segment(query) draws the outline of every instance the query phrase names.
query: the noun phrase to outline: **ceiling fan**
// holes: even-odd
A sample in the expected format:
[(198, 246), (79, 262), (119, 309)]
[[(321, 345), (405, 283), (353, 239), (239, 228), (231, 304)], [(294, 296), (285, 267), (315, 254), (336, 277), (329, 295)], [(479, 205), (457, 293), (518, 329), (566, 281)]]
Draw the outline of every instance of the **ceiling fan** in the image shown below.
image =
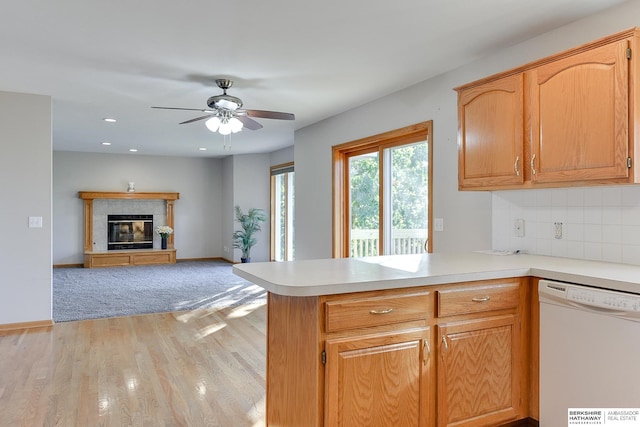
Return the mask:
[(227, 90), (233, 85), (233, 81), (228, 79), (215, 79), (217, 86), (223, 90), (222, 94), (210, 97), (207, 101), (208, 109), (183, 108), (175, 107), (150, 107), (157, 109), (183, 110), (192, 111), (199, 111), (207, 114), (179, 123), (186, 124), (206, 119), (209, 119), (205, 123), (212, 132), (218, 132), (224, 135), (238, 132), (244, 127), (251, 130), (256, 130), (264, 127), (251, 117), (261, 118), (287, 120), (295, 120), (294, 114), (281, 112), (249, 109), (242, 109), (243, 103), (241, 99), (227, 94)]

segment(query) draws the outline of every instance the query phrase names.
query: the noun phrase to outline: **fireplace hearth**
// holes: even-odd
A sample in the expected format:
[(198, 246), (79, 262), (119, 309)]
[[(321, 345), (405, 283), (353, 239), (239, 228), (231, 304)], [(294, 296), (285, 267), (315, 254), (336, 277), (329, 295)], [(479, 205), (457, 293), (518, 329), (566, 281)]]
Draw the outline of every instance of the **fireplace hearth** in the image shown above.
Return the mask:
[(120, 214), (118, 215), (108, 215), (107, 219), (108, 239), (107, 250), (113, 250), (142, 249), (149, 249), (153, 248), (153, 214)]

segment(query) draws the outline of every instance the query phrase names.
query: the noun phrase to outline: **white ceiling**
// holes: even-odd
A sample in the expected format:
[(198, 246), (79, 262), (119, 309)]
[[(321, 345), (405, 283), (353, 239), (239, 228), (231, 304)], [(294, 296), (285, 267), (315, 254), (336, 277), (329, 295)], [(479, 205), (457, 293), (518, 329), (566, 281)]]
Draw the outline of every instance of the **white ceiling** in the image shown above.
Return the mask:
[[(185, 0), (117, 0), (109, 2), (93, 0), (21, 0), (4, 3), (0, 15), (0, 90), (51, 95), (53, 100), (53, 150), (122, 153), (137, 147), (139, 154), (210, 157), (253, 152), (270, 152), (293, 144), (293, 131), (404, 88), (508, 46), (623, 2), (623, 0), (399, 0), (388, 2), (365, 0), (331, 0), (312, 1), (289, 0), (253, 1)], [(255, 131), (245, 130), (231, 137), (231, 151), (223, 151), (223, 136), (209, 132), (202, 121), (183, 125), (177, 123), (203, 114), (186, 111), (156, 110), (150, 106), (205, 108), (208, 97), (221, 93), (213, 81), (217, 77), (228, 77), (236, 82), (228, 93), (243, 99), (245, 108), (290, 112), (296, 114), (296, 121), (257, 119), (265, 128)], [(116, 117), (116, 124), (104, 123), (104, 117)], [(109, 148), (101, 145), (104, 140), (113, 143)]]

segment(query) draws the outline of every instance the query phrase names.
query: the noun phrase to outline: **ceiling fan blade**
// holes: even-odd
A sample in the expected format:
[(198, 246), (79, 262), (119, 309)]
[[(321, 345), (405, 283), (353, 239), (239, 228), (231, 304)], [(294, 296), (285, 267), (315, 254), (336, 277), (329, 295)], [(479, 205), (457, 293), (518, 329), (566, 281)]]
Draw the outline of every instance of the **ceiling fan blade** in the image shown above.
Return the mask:
[(173, 107), (163, 107), (153, 106), (150, 108), (159, 109), (177, 110), (192, 111), (198, 111), (211, 114), (215, 114), (215, 111), (206, 109), (185, 108)]
[(180, 123), (178, 124), (186, 124), (198, 121), (212, 117), (213, 117), (213, 114), (206, 114), (208, 115), (198, 117), (193, 119), (188, 120)]
[(254, 120), (246, 116), (238, 115), (240, 116), (236, 116), (238, 120), (239, 120), (243, 123), (243, 127), (245, 127), (248, 129), (253, 130), (257, 130), (262, 128), (263, 127), (261, 124)]
[(295, 120), (295, 115), (291, 113), (280, 112), (272, 111), (259, 110), (247, 109), (243, 109), (247, 116), (254, 117), (272, 119), (291, 120)]

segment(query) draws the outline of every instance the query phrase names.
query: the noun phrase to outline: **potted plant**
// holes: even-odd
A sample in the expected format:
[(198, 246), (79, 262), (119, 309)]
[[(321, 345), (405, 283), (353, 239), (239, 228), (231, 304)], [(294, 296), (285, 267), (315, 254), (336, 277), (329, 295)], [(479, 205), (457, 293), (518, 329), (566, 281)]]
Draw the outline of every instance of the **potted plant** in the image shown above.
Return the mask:
[(234, 231), (233, 236), (233, 247), (242, 250), (241, 261), (244, 263), (250, 262), (250, 253), (251, 247), (257, 243), (257, 239), (254, 236), (255, 233), (261, 230), (261, 225), (266, 219), (266, 215), (264, 211), (260, 209), (254, 208), (249, 209), (247, 213), (243, 213), (239, 206), (235, 206), (235, 211), (236, 221), (239, 222), (242, 229)]

